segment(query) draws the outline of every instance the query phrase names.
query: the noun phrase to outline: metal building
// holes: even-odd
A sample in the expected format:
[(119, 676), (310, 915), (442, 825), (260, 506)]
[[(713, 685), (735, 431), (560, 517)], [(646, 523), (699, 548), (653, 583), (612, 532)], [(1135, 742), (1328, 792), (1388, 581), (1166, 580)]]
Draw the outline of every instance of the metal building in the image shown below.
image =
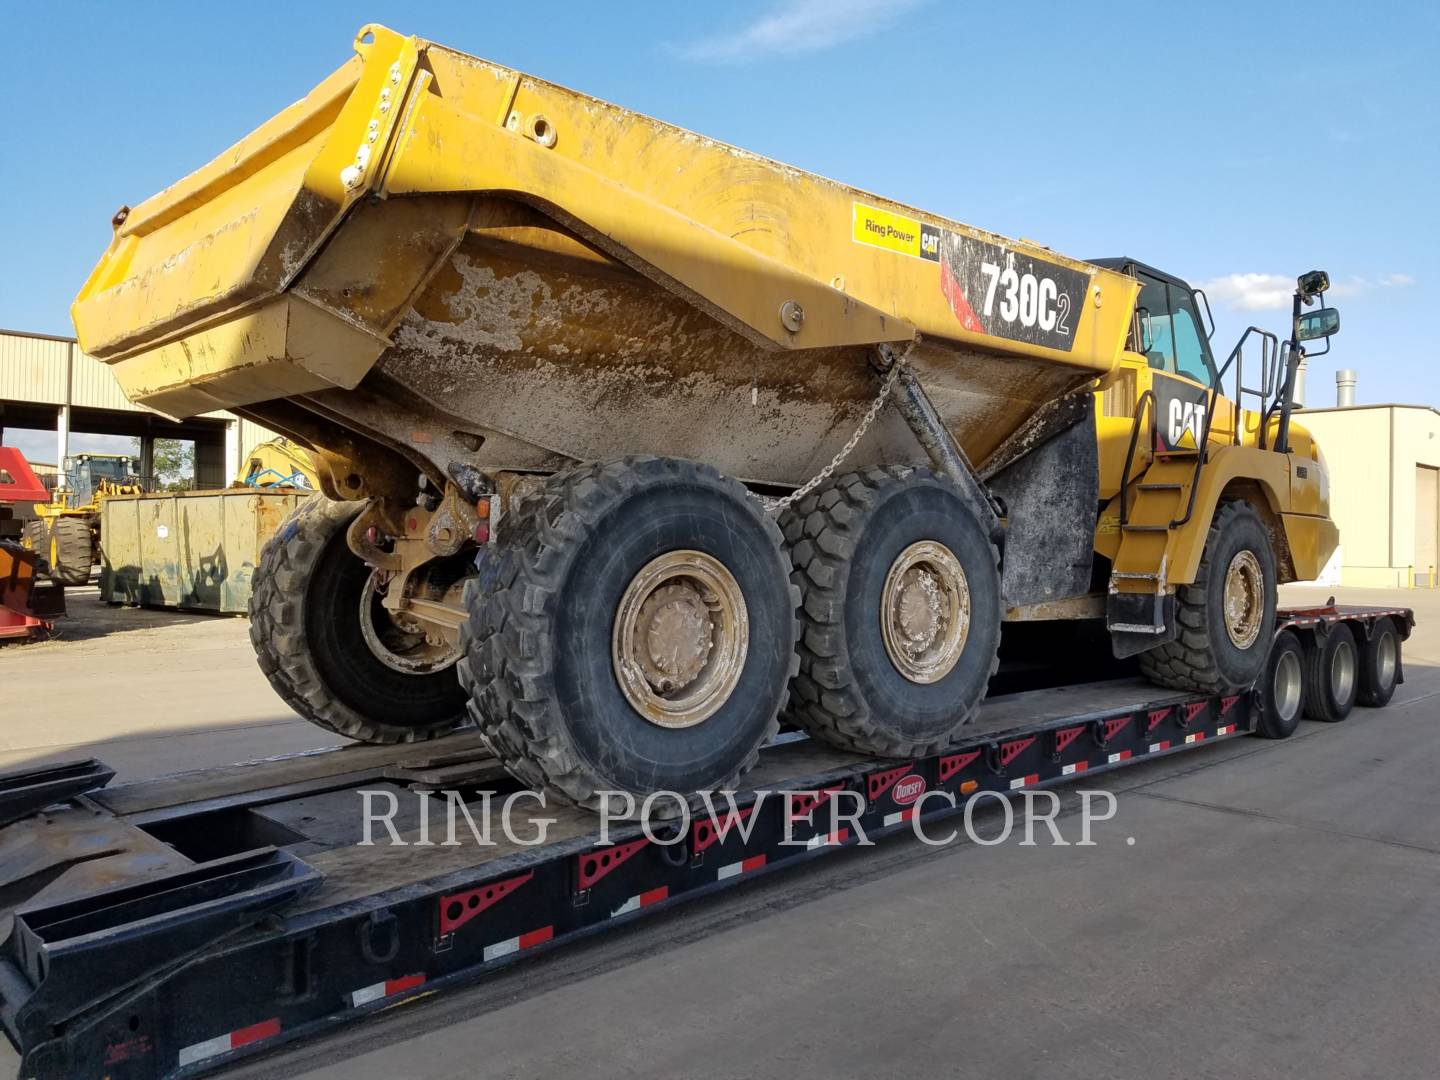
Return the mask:
[(176, 422), (126, 400), (109, 366), (81, 351), (73, 338), (0, 330), (0, 442), (6, 427), (56, 430), (55, 462), (60, 463), (68, 456), (71, 432), (138, 437), (141, 441), (141, 473), (150, 476), (155, 438), (191, 440), (195, 446), (195, 481), (198, 488), (220, 488), (228, 485), (237, 473), (243, 455), (275, 433), (223, 410)]

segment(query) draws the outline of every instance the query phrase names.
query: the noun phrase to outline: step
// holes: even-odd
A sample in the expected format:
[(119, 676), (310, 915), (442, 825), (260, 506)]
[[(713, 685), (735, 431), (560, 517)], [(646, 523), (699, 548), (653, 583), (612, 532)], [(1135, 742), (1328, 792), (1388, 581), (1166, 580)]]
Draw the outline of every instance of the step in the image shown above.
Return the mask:
[(1160, 576), (1157, 572), (1140, 571), (1142, 572), (1124, 571), (1112, 571), (1111, 576), (1112, 579), (1126, 580), (1138, 580), (1161, 581)]
[(1121, 526), (1122, 530), (1133, 532), (1164, 533), (1169, 531), (1170, 527), (1168, 524), (1144, 524), (1126, 523)]
[(1158, 482), (1149, 483), (1145, 482), (1141, 482), (1136, 487), (1142, 491), (1179, 491), (1183, 489), (1184, 485), (1180, 483)]
[(1110, 623), (1107, 628), (1111, 631), (1115, 631), (1128, 633), (1161, 634), (1166, 633), (1167, 627), (1163, 625), (1158, 625), (1118, 623)]

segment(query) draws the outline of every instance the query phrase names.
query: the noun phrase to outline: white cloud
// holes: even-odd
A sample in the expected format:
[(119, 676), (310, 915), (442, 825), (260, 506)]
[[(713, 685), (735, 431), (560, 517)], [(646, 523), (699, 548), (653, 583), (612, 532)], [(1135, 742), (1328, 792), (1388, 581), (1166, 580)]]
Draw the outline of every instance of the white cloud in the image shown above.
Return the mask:
[(769, 54), (790, 54), (821, 51), (867, 35), (928, 0), (780, 0), (769, 11), (749, 23), (677, 48), (678, 53), (688, 59), (713, 62), (745, 61)]
[[(1201, 283), (1200, 287), (1215, 305), (1242, 311), (1284, 310), (1291, 308), (1296, 278), (1287, 275), (1268, 273), (1234, 273)], [(1415, 285), (1415, 277), (1402, 273), (1388, 273), (1375, 280), (1360, 276), (1352, 276), (1342, 281), (1335, 281), (1326, 296), (1337, 299), (1354, 297), (1375, 288), (1394, 288)]]

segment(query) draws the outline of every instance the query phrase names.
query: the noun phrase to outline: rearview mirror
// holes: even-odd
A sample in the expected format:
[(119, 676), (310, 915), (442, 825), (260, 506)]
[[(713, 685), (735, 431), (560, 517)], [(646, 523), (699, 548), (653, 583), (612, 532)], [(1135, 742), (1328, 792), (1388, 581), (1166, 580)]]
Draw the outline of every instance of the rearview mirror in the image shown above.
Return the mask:
[(1296, 337), (1298, 341), (1306, 341), (1329, 337), (1338, 331), (1340, 323), (1338, 309), (1330, 308), (1323, 308), (1314, 312), (1303, 314), (1296, 320)]
[(1311, 297), (1326, 292), (1330, 287), (1328, 275), (1325, 271), (1315, 270), (1302, 275), (1297, 280), (1297, 290), (1303, 298), (1308, 302)]

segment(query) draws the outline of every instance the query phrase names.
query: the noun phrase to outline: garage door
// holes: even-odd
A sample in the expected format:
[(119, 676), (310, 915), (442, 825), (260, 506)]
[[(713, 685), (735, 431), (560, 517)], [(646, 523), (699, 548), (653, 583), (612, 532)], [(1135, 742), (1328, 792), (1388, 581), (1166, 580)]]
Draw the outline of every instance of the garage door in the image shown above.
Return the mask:
[(1440, 468), (1416, 465), (1416, 499), (1415, 576), (1416, 584), (1435, 588), (1437, 567), (1440, 562)]

